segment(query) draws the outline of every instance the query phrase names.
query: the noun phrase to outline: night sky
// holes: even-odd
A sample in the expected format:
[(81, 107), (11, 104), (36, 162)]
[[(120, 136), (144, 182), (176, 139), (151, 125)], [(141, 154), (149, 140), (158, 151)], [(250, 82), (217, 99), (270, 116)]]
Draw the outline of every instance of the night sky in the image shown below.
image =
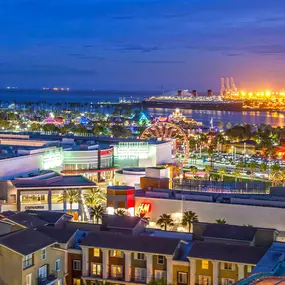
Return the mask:
[(150, 90), (161, 89), (163, 84), (165, 89), (184, 88), (203, 90), (210, 88), (219, 90), (220, 77), (233, 76), (238, 86), (244, 88), (285, 88), (285, 0), (275, 0), (26, 0), (0, 0), (0, 87), (11, 85), (28, 88), (32, 87), (57, 86), (86, 89), (127, 89)]

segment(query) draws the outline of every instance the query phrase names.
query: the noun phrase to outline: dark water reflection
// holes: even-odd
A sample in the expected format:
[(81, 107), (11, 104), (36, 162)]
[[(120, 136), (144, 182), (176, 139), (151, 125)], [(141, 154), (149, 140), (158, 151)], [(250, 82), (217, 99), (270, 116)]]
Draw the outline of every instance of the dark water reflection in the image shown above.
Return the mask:
[[(210, 123), (211, 118), (213, 118), (213, 122), (215, 126), (221, 121), (225, 124), (229, 122), (232, 124), (246, 123), (253, 124), (265, 124), (270, 125), (275, 127), (278, 126), (282, 127), (285, 126), (285, 112), (270, 112), (250, 111), (236, 112), (226, 111), (204, 110), (196, 110), (184, 109), (186, 110), (181, 110), (184, 116), (188, 118), (192, 118), (197, 121), (203, 122), (207, 127)], [(174, 109), (152, 108), (147, 109), (151, 115), (158, 116), (166, 116), (172, 113)]]

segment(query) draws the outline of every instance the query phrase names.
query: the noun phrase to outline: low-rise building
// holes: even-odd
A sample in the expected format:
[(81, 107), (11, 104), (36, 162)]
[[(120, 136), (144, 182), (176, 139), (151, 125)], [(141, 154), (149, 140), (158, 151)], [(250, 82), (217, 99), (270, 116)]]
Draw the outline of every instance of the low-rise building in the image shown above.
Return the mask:
[(12, 232), (0, 237), (0, 280), (1, 284), (18, 285), (41, 285), (50, 284), (59, 285), (63, 284), (65, 274), (64, 269), (65, 256), (63, 251), (56, 247), (57, 241), (33, 229), (25, 229)]

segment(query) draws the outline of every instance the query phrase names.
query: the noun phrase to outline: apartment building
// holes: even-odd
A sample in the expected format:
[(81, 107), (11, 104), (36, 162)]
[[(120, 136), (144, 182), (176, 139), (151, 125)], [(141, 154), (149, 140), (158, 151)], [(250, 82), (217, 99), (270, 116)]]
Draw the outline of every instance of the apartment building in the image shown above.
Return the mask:
[(169, 283), (173, 283), (173, 271), (172, 262), (174, 258), (179, 257), (181, 241), (179, 239), (147, 236), (138, 236), (124, 235), (116, 233), (102, 232), (95, 233), (89, 233), (79, 246), (82, 248), (82, 279), (88, 284), (94, 284), (96, 280), (118, 283), (129, 283), (136, 284), (147, 283), (154, 279), (164, 279)]
[(23, 229), (2, 235), (0, 238), (0, 284), (19, 285), (59, 285), (63, 284), (64, 276), (64, 252), (57, 247), (57, 241), (33, 229)]

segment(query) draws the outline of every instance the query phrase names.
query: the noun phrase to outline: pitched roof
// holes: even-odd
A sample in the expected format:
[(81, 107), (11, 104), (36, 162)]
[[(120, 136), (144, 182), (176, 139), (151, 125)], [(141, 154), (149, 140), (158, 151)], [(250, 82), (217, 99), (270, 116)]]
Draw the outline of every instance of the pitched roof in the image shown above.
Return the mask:
[(58, 220), (64, 216), (70, 216), (71, 219), (72, 217), (72, 216), (67, 214), (63, 212), (45, 211), (27, 210), (24, 212), (27, 213), (31, 216), (37, 217), (38, 218), (50, 224), (55, 224)]
[(32, 216), (25, 212), (19, 212), (12, 215), (9, 215), (5, 218), (23, 226), (28, 227), (35, 228), (43, 226), (47, 225), (46, 224), (46, 222), (40, 219), (35, 216)]
[(207, 224), (206, 228), (203, 234), (201, 235), (204, 237), (216, 238), (225, 239), (231, 239), (247, 241), (252, 241), (256, 232), (257, 229), (253, 227), (244, 226), (240, 226), (224, 224)]
[(195, 241), (192, 246), (188, 255), (189, 257), (214, 260), (219, 260), (231, 262), (237, 262), (251, 264), (257, 264), (263, 256), (267, 250), (267, 248), (250, 246), (242, 245), (235, 245), (231, 244), (217, 243), (201, 241)]
[(139, 217), (122, 216), (116, 215), (104, 215), (102, 218), (102, 225), (111, 228), (117, 228), (132, 229), (136, 227), (137, 225), (142, 219)]
[(141, 252), (145, 252), (163, 254), (167, 254), (172, 255), (175, 251), (180, 241), (179, 239), (165, 238), (159, 237), (141, 236), (125, 235), (116, 233), (104, 232), (92, 232), (82, 241), (80, 245), (85, 246), (104, 248), (123, 250), (129, 250)]
[(67, 243), (77, 231), (76, 229), (65, 229), (50, 227), (40, 227), (42, 228), (37, 228), (37, 232), (38, 231), (52, 238), (58, 242), (61, 243)]
[(35, 230), (31, 229), (25, 229), (10, 233), (2, 237), (0, 237), (0, 245), (2, 245), (11, 249), (23, 255), (27, 255), (46, 247), (56, 243), (56, 240), (55, 240), (48, 236)]

